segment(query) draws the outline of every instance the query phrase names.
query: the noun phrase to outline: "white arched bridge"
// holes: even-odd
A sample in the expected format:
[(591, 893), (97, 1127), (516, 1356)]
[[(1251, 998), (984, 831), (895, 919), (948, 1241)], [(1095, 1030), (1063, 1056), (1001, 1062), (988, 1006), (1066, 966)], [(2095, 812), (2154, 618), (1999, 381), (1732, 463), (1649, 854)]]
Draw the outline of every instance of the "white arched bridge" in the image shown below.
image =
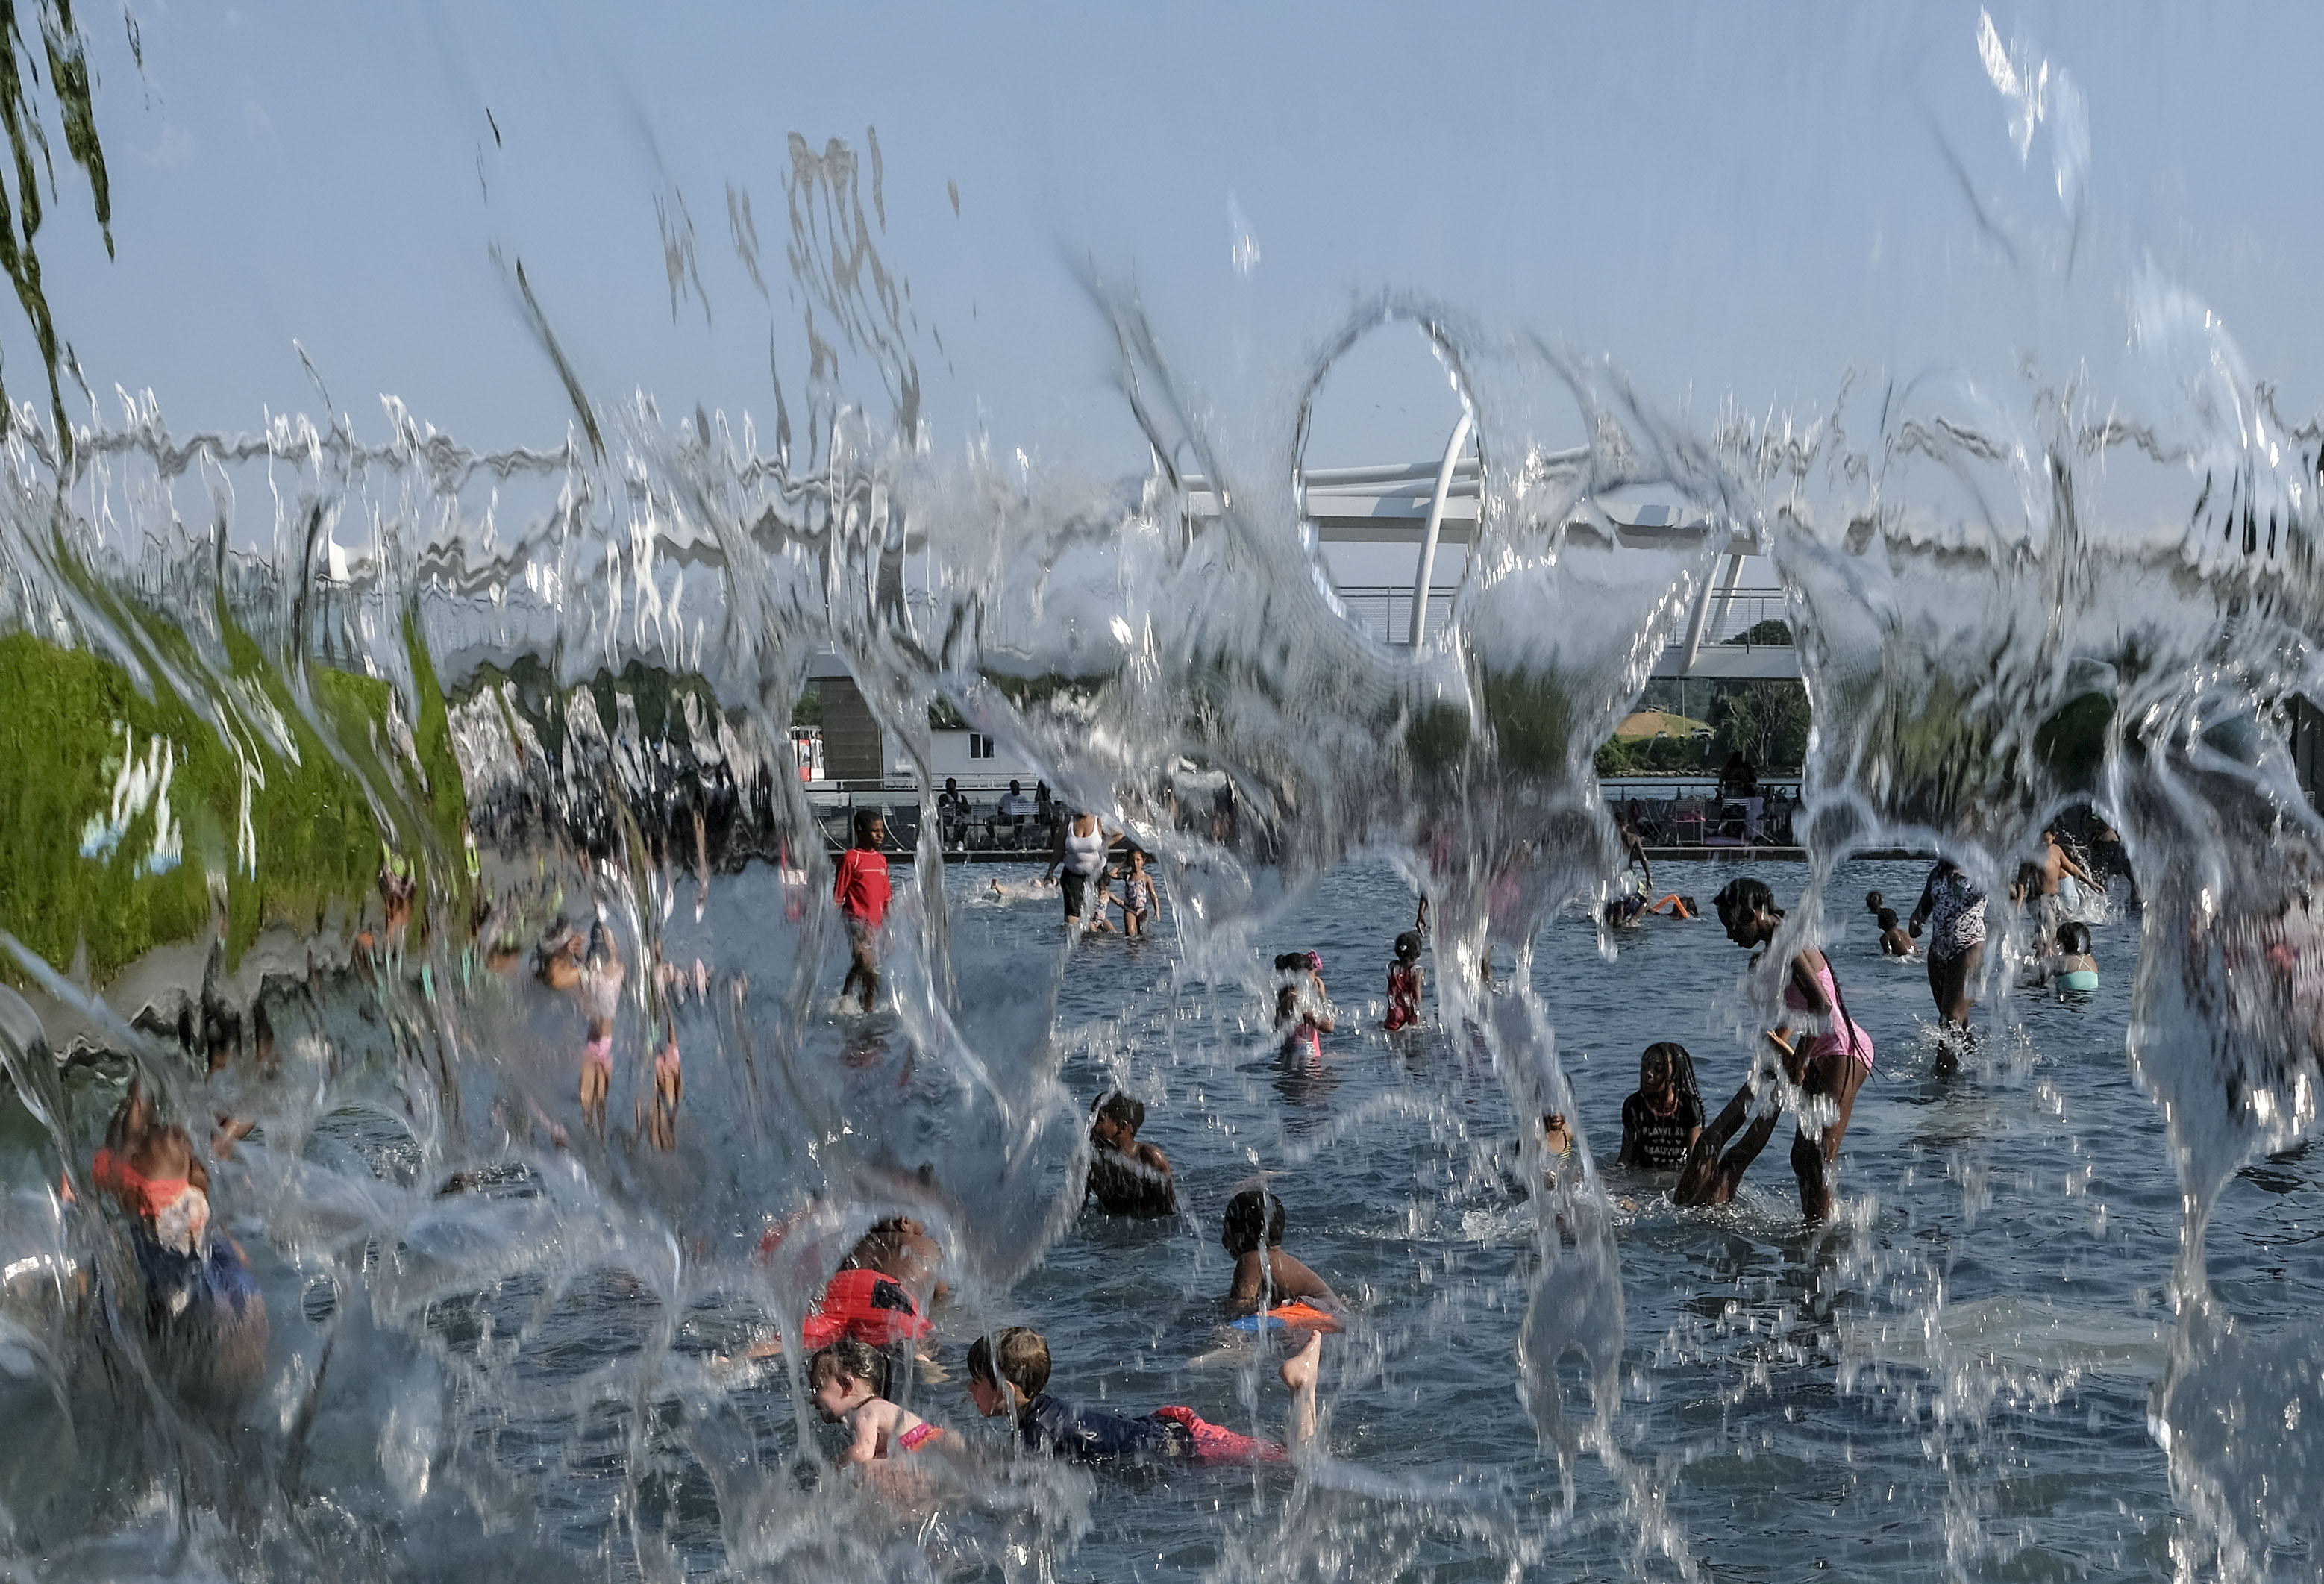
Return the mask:
[[(1447, 618), (1480, 518), (1481, 463), (1468, 448), (1471, 423), (1463, 417), (1439, 462), (1310, 470), (1303, 475), (1305, 514), (1332, 568), (1331, 547), (1412, 547), (1416, 553), (1410, 585), (1338, 581), (1334, 567), (1334, 591), (1350, 614), (1382, 642), (1416, 644)], [(1785, 617), (1785, 604), (1755, 536), (1747, 531), (1728, 532), (1717, 573), (1707, 584), (1679, 638), (1667, 648), (1651, 675), (1706, 680), (1799, 679), (1801, 673)], [(1698, 547), (1718, 530), (1705, 515), (1666, 505), (1599, 502), (1600, 512), (1615, 531), (1618, 548), (1668, 551)], [(1220, 511), (1218, 497), (1200, 475), (1186, 478), (1188, 514), (1198, 520)], [(1440, 582), (1440, 551), (1448, 546), (1459, 549), (1452, 581)], [(1551, 465), (1580, 463), (1585, 454), (1577, 450), (1545, 459)]]

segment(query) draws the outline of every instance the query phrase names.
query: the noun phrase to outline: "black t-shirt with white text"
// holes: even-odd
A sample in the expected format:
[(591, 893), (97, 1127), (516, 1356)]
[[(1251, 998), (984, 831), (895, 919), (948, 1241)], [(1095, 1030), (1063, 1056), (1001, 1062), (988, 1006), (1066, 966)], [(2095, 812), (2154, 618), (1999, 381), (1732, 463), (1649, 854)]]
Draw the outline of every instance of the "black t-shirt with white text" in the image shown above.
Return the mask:
[(1633, 1164), (1653, 1170), (1675, 1170), (1683, 1164), (1693, 1131), (1703, 1125), (1704, 1119), (1700, 1100), (1682, 1093), (1669, 1114), (1657, 1116), (1650, 1107), (1642, 1091), (1635, 1091), (1624, 1102), (1622, 1116), (1625, 1154)]

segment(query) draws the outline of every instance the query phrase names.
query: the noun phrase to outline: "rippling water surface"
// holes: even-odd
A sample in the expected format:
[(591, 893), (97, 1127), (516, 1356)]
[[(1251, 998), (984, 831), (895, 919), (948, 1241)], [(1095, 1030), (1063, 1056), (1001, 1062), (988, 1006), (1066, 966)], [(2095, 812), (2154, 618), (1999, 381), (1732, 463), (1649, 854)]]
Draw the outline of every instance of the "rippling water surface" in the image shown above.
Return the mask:
[[(1980, 13), (1973, 42), (2029, 213), (1969, 206), (1959, 245), (2007, 256), (1996, 323), (2033, 327), (1998, 366), (1843, 375), (1815, 410), (1662, 410), (1618, 364), (1416, 291), (1363, 296), (1324, 319), (1301, 369), (1228, 431), (1133, 290), (1088, 270), (1080, 304), (1150, 468), (1139, 477), (938, 440), (921, 412), (922, 325), (887, 241), (880, 152), (789, 141), (782, 291), (769, 288), (747, 194), (728, 189), (733, 244), (769, 312), (801, 310), (813, 367), (768, 422), (586, 388), (521, 270), (511, 299), (572, 409), (562, 446), (478, 451), (388, 399), (379, 437), (342, 411), (272, 415), (257, 435), (174, 434), (150, 393), (61, 434), (25, 410), (0, 447), (0, 1570), (31, 1577), (840, 1579), (2315, 1578), (2324, 1566), (2324, 1348), (2309, 1137), (2324, 1088), (2324, 833), (2292, 749), (2324, 694), (2324, 420), (2290, 419), (2218, 312), (2157, 266), (2091, 263), (2091, 117), (2066, 70)], [(1589, 921), (1618, 858), (1593, 760), (1655, 672), (1719, 670), (1692, 640), (1748, 553), (1766, 571), (1813, 717), (1794, 824), (1808, 861), (1671, 863), (1657, 879), (1708, 900), (1729, 872), (1757, 872), (1793, 911), (1771, 952), (1821, 940), (1882, 1055), (1849, 1132), (1837, 1220), (1803, 1228), (1780, 1134), (1730, 1207), (1688, 1211), (1610, 1163), (1643, 1046), (1685, 1043), (1715, 1112), (1776, 995), (1711, 923), (1654, 922), (1609, 944)], [(936, 824), (937, 721), (982, 734), (1152, 852), (1168, 916), (1152, 938), (1068, 940), (1023, 869), (901, 858), (877, 1010), (838, 1010), (846, 950), (823, 824), (786, 738), (811, 684), (877, 722), (898, 833)], [(1171, 1401), (1268, 1435), (1286, 1423), (1274, 1355), (1223, 1331), (1222, 1204), (1262, 1178), (1355, 1316), (1325, 1347), (1321, 1453), (1262, 1470), (1120, 1473), (1020, 1459), (969, 1408), (963, 1350), (991, 1326), (1040, 1326), (1066, 1396), (1140, 1411)], [(1376, 333), (1419, 336), (1460, 399), (1466, 556), (1422, 643), (1386, 644), (1341, 598), (1305, 464), (1318, 394)], [(1858, 854), (1941, 849), (1998, 897), (2050, 820), (2107, 822), (2144, 900), (2094, 917), (2103, 988), (2080, 1003), (2009, 990), (2024, 934), (1998, 899), (1975, 1054), (1941, 1077), (1923, 968), (1877, 956), (1861, 892), (1910, 905), (1925, 870)], [(866, 1227), (899, 1213), (928, 1225), (955, 1294), (901, 1391), (971, 1449), (871, 1481), (836, 1472), (798, 1377), (801, 1314)], [(228, 1336), (180, 1319), (94, 1159), (134, 1079), (208, 1164), (217, 1225), (248, 1253), (270, 1325)], [(1178, 1167), (1179, 1218), (1114, 1221), (1075, 1203), (1090, 1102), (1120, 1083)], [(586, 1007), (529, 972), (567, 926), (599, 924), (624, 960), (604, 1116), (583, 1110)], [(1320, 951), (1342, 1021), (1312, 1061), (1282, 1056), (1268, 1027), (1278, 951)], [(1378, 1029), (1387, 958), (1421, 888), (1432, 905), (1430, 1027), (1394, 1041)], [(1523, 1117), (1572, 1113), (1598, 1169), (1547, 1193)], [(659, 212), (674, 312), (696, 242), (674, 185)], [(656, 1102), (654, 1056), (675, 1038), (685, 1098)]]
[[(1394, 1039), (1378, 1028), (1388, 943), (1411, 920), (1412, 891), (1384, 862), (1352, 861), (1270, 929), (1265, 948), (1193, 970), (1175, 929), (1074, 946), (1058, 989), (1059, 1080), (1080, 1105), (1117, 1082), (1148, 1101), (1147, 1137), (1176, 1163), (1182, 1216), (1155, 1223), (1083, 1214), (1013, 1288), (965, 1281), (913, 1405), (1002, 1459), (1006, 1435), (975, 1420), (960, 1363), (966, 1340), (988, 1325), (1035, 1324), (1050, 1337), (1061, 1392), (1130, 1410), (1183, 1401), (1216, 1421), (1280, 1435), (1285, 1393), (1219, 1330), (1231, 1265), (1215, 1239), (1224, 1199), (1263, 1173), (1289, 1207), (1288, 1247), (1333, 1281), (1358, 1317), (1327, 1345), (1325, 1462), (1303, 1472), (1175, 1471), (1164, 1478), (1041, 1470), (1020, 1511), (990, 1493), (900, 1515), (862, 1494), (804, 1491), (789, 1474), (813, 1465), (784, 1368), (710, 1363), (766, 1320), (760, 1304), (712, 1293), (720, 1251), (668, 1251), (661, 1289), (592, 1265), (591, 1251), (650, 1268), (640, 1229), (582, 1229), (569, 1203), (541, 1227), (574, 1248), (362, 1330), (279, 1258), (263, 1261), (281, 1373), (303, 1380), (335, 1325), (337, 1391), (309, 1434), (311, 1483), (401, 1470), (414, 1520), (441, 1506), (456, 1524), (390, 1525), (410, 1570), (429, 1575), (496, 1551), (484, 1514), (620, 1571), (818, 1566), (851, 1553), (907, 1573), (1103, 1578), (1231, 1577), (1610, 1577), (1698, 1562), (1736, 1578), (1937, 1571), (1949, 1563), (1993, 1578), (2147, 1578), (2169, 1568), (2170, 1487), (2147, 1404), (2162, 1368), (2181, 1203), (2153, 1104), (2129, 1079), (2123, 1053), (2139, 915), (2116, 909), (2093, 931), (2106, 981), (2087, 1003), (2015, 993), (1960, 1075), (1938, 1079), (1923, 970), (1877, 956), (1869, 921), (1842, 920), (1830, 948), (1849, 1002), (1882, 1050), (1849, 1129), (1838, 1223), (1803, 1229), (1780, 1134), (1728, 1209), (1676, 1211), (1662, 1180), (1607, 1167), (1626, 1316), (1616, 1441), (1665, 1506), (1649, 1519), (1595, 1460), (1562, 1473), (1526, 1416), (1510, 1360), (1541, 1262), (1510, 1102), (1477, 1040), (1439, 1028)], [(1711, 922), (1652, 922), (1602, 955), (1598, 930), (1571, 913), (1545, 927), (1535, 962), (1590, 1152), (1609, 1163), (1643, 1045), (1674, 1038), (1691, 1047), (1713, 1110), (1741, 1075), (1734, 996), (1744, 957)], [(2279, 1325), (2317, 1304), (2315, 1168), (2300, 1156), (2246, 1170), (2224, 1196), (2211, 1264), (2221, 1302), (2251, 1325)], [(837, 1016), (824, 1007), (799, 1030), (799, 1061), (863, 1110), (915, 1105), (926, 1159), (964, 1159), (970, 1147), (892, 1015)], [(996, 1017), (1064, 951), (1054, 898), (991, 898), (991, 866), (946, 870), (965, 1018)], [(730, 1151), (746, 1027), (699, 1007), (684, 1014), (690, 1089), (679, 1162)], [(1318, 1063), (1281, 1058), (1264, 1021), (1275, 949), (1320, 950), (1342, 1020)], [(469, 1212), (420, 1213), (401, 1248), (358, 1256), (410, 1274), (469, 1233), (500, 1260), (525, 1237), (529, 1187)], [(715, 881), (701, 939), (722, 981), (782, 970), (727, 920), (782, 908), (769, 869)], [(391, 1181), (410, 1176), (381, 1127), (349, 1117), (315, 1129), (309, 1161), (363, 1151)], [(795, 1204), (746, 1151), (702, 1192), (777, 1214)], [(1760, 873), (1790, 901), (1801, 864), (1668, 864), (1664, 882), (1703, 895), (1731, 872)], [(1923, 865), (1849, 863), (1833, 892), (1915, 896)], [(622, 1138), (577, 1152), (592, 1172), (650, 1176), (659, 1159)], [(512, 1016), (554, 1019), (554, 999), (520, 981)], [(674, 1222), (700, 1211), (684, 1181), (670, 1184)], [(666, 936), (673, 957), (696, 949), (683, 919)], [(622, 1063), (614, 1092), (617, 1122), (636, 1068)]]

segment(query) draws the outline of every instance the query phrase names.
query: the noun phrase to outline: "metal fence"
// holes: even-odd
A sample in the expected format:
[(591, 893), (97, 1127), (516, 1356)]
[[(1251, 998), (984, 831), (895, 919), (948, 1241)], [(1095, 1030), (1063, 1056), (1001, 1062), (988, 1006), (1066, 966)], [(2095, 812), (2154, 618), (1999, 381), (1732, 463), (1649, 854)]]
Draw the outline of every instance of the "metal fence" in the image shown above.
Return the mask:
[[(1350, 622), (1375, 640), (1392, 645), (1410, 644), (1413, 596), (1412, 588), (1386, 585), (1345, 585), (1335, 590)], [(1431, 590), (1427, 626), (1429, 631), (1442, 631), (1450, 620), (1454, 590), (1449, 589)]]
[[(1703, 634), (1704, 645), (1742, 641), (1771, 622), (1786, 623), (1780, 635), (1771, 631), (1752, 640), (1752, 643), (1788, 646), (1793, 642), (1784, 592), (1774, 588), (1738, 588), (1727, 597), (1714, 594)], [(1413, 595), (1410, 587), (1348, 585), (1335, 590), (1350, 621), (1377, 641), (1395, 645), (1409, 644)], [(1432, 632), (1443, 631), (1450, 621), (1455, 588), (1437, 588), (1431, 591), (1427, 628)], [(1673, 636), (1674, 644), (1684, 641), (1684, 627)]]

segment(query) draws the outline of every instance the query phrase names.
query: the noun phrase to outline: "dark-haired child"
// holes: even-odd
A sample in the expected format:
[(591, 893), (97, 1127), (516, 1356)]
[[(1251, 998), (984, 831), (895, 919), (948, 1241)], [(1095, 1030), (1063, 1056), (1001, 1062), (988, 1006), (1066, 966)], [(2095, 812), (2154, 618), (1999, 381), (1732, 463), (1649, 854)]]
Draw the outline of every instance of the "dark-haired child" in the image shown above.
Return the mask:
[(1881, 933), (1880, 944), (1884, 955), (1900, 958), (1909, 958), (1917, 955), (1917, 944), (1902, 925), (1895, 909), (1882, 907), (1875, 916)]
[(915, 1452), (945, 1433), (942, 1429), (889, 1399), (890, 1367), (887, 1357), (863, 1341), (844, 1337), (816, 1352), (809, 1359), (807, 1376), (814, 1405), (825, 1423), (849, 1424), (853, 1437), (837, 1460), (843, 1465), (867, 1463), (901, 1452)]
[(1603, 905), (1602, 916), (1605, 926), (1610, 929), (1629, 929), (1637, 927), (1642, 924), (1647, 910), (1646, 899), (1642, 893), (1633, 889), (1625, 889), (1621, 894), (1609, 899)]
[(2088, 925), (2070, 920), (2056, 926), (2056, 951), (2039, 962), (2041, 976), (2061, 996), (2086, 995), (2097, 990), (2100, 982), (2098, 966), (2092, 952), (2092, 943)]
[(876, 1221), (853, 1247), (839, 1266), (840, 1270), (871, 1270), (899, 1283), (922, 1310), (948, 1299), (950, 1289), (941, 1274), (944, 1259), (942, 1248), (919, 1221), (908, 1216), (895, 1215)]
[(875, 950), (877, 934), (883, 926), (893, 891), (883, 851), (886, 836), (884, 816), (875, 808), (857, 808), (853, 815), (853, 843), (840, 858), (835, 875), (835, 898), (846, 922), (851, 944), (852, 964), (840, 992), (843, 1002), (852, 990), (860, 989), (862, 1008), (866, 1014), (873, 1010), (880, 982)]
[[(1870, 1036), (1851, 1018), (1826, 955), (1814, 946), (1803, 946), (1789, 958), (1784, 982), (1784, 1021), (1762, 1036), (1780, 1055), (1784, 1075), (1805, 1101), (1829, 1102), (1834, 1118), (1812, 1135), (1803, 1115), (1790, 1151), (1804, 1216), (1811, 1223), (1829, 1220), (1834, 1204), (1838, 1156), (1858, 1092), (1873, 1066), (1876, 1053)], [(1746, 1124), (1760, 1079), (1756, 1061), (1754, 1073), (1698, 1137), (1672, 1196), (1681, 1205), (1721, 1204), (1730, 1201), (1743, 1174), (1771, 1137), (1778, 1118), (1773, 1111)], [(1748, 876), (1729, 882), (1714, 901), (1729, 939), (1746, 949), (1764, 948), (1776, 934), (1784, 918), (1765, 882)], [(1727, 1151), (1728, 1140), (1740, 1128), (1743, 1136)]]
[(1277, 973), (1304, 976), (1306, 989), (1312, 990), (1314, 1000), (1320, 1005), (1328, 1002), (1328, 992), (1322, 977), (1322, 960), (1319, 953), (1311, 950), (1281, 953), (1274, 960)]
[(1145, 855), (1141, 850), (1133, 848), (1130, 851), (1123, 876), (1121, 893), (1116, 904), (1122, 912), (1122, 931), (1125, 935), (1134, 936), (1142, 935), (1148, 923), (1157, 916), (1157, 905), (1153, 879), (1145, 867)]
[(1706, 1119), (1690, 1054), (1683, 1045), (1670, 1041), (1647, 1045), (1641, 1057), (1639, 1088), (1623, 1102), (1622, 1113), (1623, 1139), (1618, 1165), (1655, 1171), (1675, 1171), (1683, 1165)]
[(1227, 1304), (1238, 1316), (1301, 1300), (1320, 1308), (1339, 1309), (1342, 1302), (1325, 1280), (1281, 1248), (1286, 1215), (1281, 1200), (1266, 1190), (1250, 1189), (1236, 1194), (1229, 1202), (1222, 1216), (1221, 1243), (1236, 1263)]
[(1646, 911), (1656, 916), (1667, 916), (1681, 921), (1693, 920), (1700, 917), (1699, 906), (1692, 897), (1671, 892), (1649, 906)]
[(1176, 1209), (1172, 1168), (1165, 1153), (1153, 1144), (1141, 1142), (1136, 1137), (1146, 1118), (1145, 1103), (1116, 1089), (1102, 1096), (1093, 1108), (1090, 1138), (1093, 1151), (1086, 1179), (1085, 1198), (1093, 1196), (1106, 1212), (1149, 1219), (1174, 1214)]
[[(970, 1393), (980, 1413), (988, 1418), (1008, 1414), (1016, 1423), (1021, 1442), (1028, 1450), (1098, 1461), (1158, 1462), (1245, 1462), (1282, 1460), (1287, 1449), (1206, 1422), (1188, 1408), (1173, 1404), (1138, 1417), (1076, 1406), (1047, 1391), (1052, 1359), (1044, 1336), (1028, 1327), (1010, 1327), (972, 1342), (967, 1357)], [(1302, 1349), (1283, 1362), (1278, 1374), (1293, 1395), (1288, 1435), (1291, 1447), (1302, 1447), (1313, 1439), (1316, 1426), (1315, 1389), (1322, 1335), (1314, 1332)]]
[(1295, 982), (1278, 988), (1274, 1026), (1282, 1056), (1319, 1061), (1322, 1054), (1321, 1034), (1334, 1031), (1336, 1023), (1326, 1004), (1307, 1002), (1301, 985)]
[(1401, 933), (1395, 941), (1395, 954), (1388, 969), (1388, 1009), (1383, 1026), (1392, 1033), (1420, 1023), (1420, 1005), (1424, 990), (1424, 976), (1420, 962), (1422, 938), (1417, 930)]

